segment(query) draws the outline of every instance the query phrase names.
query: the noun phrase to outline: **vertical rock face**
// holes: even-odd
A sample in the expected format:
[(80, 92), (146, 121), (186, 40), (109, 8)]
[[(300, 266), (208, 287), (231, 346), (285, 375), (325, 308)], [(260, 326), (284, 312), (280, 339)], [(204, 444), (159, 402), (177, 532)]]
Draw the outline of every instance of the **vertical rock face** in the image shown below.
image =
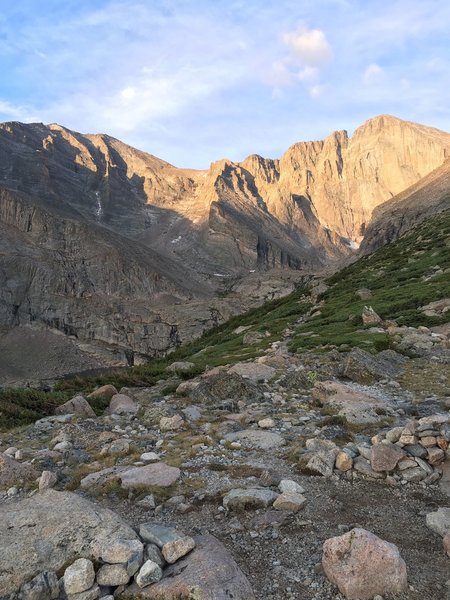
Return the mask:
[(295, 143), (278, 161), (252, 155), (239, 164), (224, 159), (212, 164), (208, 171), (179, 169), (153, 156), (130, 147), (107, 135), (82, 135), (58, 125), (0, 123), (0, 325), (32, 325), (52, 328), (86, 341), (92, 340), (117, 345), (133, 354), (160, 355), (196, 331), (200, 333), (211, 319), (210, 297), (229, 278), (243, 277), (248, 271), (281, 268), (314, 271), (346, 255), (359, 244), (374, 209), (442, 165), (450, 150), (450, 134), (383, 115), (367, 122), (349, 138), (345, 131), (335, 132), (323, 141)]

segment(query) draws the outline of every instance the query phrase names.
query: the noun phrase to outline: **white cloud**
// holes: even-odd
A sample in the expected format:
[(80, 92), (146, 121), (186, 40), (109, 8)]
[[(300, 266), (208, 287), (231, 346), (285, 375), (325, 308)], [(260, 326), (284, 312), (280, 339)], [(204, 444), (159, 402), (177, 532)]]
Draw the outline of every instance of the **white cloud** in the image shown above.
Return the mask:
[(18, 120), (26, 122), (30, 122), (38, 120), (33, 114), (30, 109), (24, 106), (19, 105), (15, 105), (9, 102), (0, 99), (0, 115), (4, 116), (8, 120)]
[(282, 42), (289, 49), (291, 62), (300, 66), (320, 68), (326, 65), (332, 59), (332, 52), (331, 47), (327, 40), (324, 32), (318, 29), (307, 30), (303, 27), (294, 32), (287, 32), (282, 35)]
[(373, 63), (368, 65), (363, 74), (363, 81), (365, 85), (370, 86), (376, 85), (381, 83), (385, 78), (385, 73), (383, 69), (377, 63)]

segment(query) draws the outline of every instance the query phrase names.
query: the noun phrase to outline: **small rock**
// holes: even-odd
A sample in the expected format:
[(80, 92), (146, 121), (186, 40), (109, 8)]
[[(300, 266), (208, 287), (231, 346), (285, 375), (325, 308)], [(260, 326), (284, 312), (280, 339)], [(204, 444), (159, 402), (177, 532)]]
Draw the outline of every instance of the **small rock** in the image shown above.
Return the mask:
[(285, 480), (285, 479), (280, 481), (278, 487), (281, 493), (287, 492), (291, 492), (299, 494), (303, 494), (305, 491), (303, 487), (296, 482), (292, 480)]
[(20, 592), (20, 600), (57, 600), (60, 596), (59, 584), (57, 575), (51, 571), (44, 571), (22, 586)]
[(293, 512), (297, 512), (305, 506), (306, 502), (306, 498), (301, 494), (294, 492), (288, 491), (283, 493), (273, 502), (273, 508), (277, 510), (288, 511)]
[(136, 584), (141, 588), (161, 580), (162, 578), (162, 571), (160, 566), (151, 560), (147, 560), (143, 565), (135, 577)]
[(130, 489), (148, 486), (169, 487), (175, 483), (179, 478), (181, 474), (180, 469), (164, 464), (166, 463), (159, 462), (140, 467), (135, 467), (120, 473), (121, 484), (123, 489)]
[(157, 564), (162, 568), (167, 564), (159, 548), (156, 544), (151, 543), (146, 546), (145, 553), (146, 560), (150, 560)]
[(39, 479), (39, 491), (41, 492), (54, 487), (57, 481), (57, 476), (54, 472), (48, 471), (43, 471), (40, 478)]
[(90, 589), (93, 585), (95, 581), (95, 573), (93, 564), (89, 559), (81, 558), (77, 560), (65, 570), (63, 578), (65, 591), (68, 595), (83, 592)]
[(337, 454), (335, 465), (338, 470), (344, 472), (348, 471), (352, 468), (353, 464), (353, 459), (347, 452), (341, 451)]
[(175, 415), (171, 417), (162, 417), (159, 423), (159, 427), (162, 432), (175, 431), (179, 430), (184, 426), (185, 422), (180, 415)]
[(364, 325), (372, 325), (377, 324), (382, 322), (381, 318), (375, 311), (371, 306), (365, 306), (362, 313), (362, 320)]
[(259, 421), (258, 422), (258, 426), (262, 429), (269, 429), (275, 427), (275, 421), (271, 418), (266, 418)]
[(55, 410), (55, 414), (59, 415), (70, 414), (74, 414), (81, 417), (86, 418), (95, 418), (96, 414), (86, 399), (83, 396), (79, 395), (73, 398), (67, 402), (59, 406)]
[(397, 465), (400, 459), (404, 457), (404, 452), (396, 446), (387, 441), (383, 443), (376, 444), (372, 447), (370, 460), (372, 469), (377, 472), (389, 471), (393, 471)]
[(103, 397), (111, 399), (113, 396), (118, 394), (118, 390), (114, 386), (110, 384), (106, 384), (98, 388), (86, 397), (94, 399)]
[(227, 509), (237, 511), (258, 509), (259, 508), (266, 508), (272, 504), (278, 496), (278, 494), (266, 488), (254, 488), (244, 489), (238, 488), (232, 490), (225, 495), (223, 499), (223, 506)]
[(153, 452), (144, 452), (146, 453), (141, 454), (140, 459), (141, 461), (150, 463), (154, 462), (158, 462), (160, 459), (160, 457), (157, 453)]
[(194, 539), (188, 536), (184, 536), (176, 540), (170, 541), (164, 544), (162, 548), (162, 554), (166, 561), (170, 564), (175, 563), (178, 559), (187, 554), (195, 547), (195, 543)]
[(96, 579), (98, 584), (101, 586), (116, 586), (125, 585), (130, 581), (130, 576), (127, 571), (126, 565), (118, 564), (106, 564), (101, 566), (97, 573)]
[(441, 449), (437, 447), (432, 447), (434, 448), (428, 448), (427, 453), (428, 451), (428, 462), (432, 465), (438, 465), (445, 460), (445, 452)]
[(426, 523), (429, 529), (433, 531), (443, 537), (450, 531), (450, 508), (446, 507), (440, 507), (438, 510), (427, 514), (426, 517)]

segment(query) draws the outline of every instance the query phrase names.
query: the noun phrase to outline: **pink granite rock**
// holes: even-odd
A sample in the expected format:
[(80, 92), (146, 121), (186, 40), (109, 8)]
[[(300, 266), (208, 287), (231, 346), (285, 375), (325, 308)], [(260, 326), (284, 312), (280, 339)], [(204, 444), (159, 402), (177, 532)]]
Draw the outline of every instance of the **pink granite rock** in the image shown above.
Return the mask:
[(356, 528), (341, 536), (332, 538), (324, 541), (322, 563), (326, 575), (330, 581), (338, 587), (340, 592), (349, 600), (370, 600), (376, 595), (404, 592), (407, 588), (407, 577), (406, 566), (396, 546), (379, 538), (367, 530)]

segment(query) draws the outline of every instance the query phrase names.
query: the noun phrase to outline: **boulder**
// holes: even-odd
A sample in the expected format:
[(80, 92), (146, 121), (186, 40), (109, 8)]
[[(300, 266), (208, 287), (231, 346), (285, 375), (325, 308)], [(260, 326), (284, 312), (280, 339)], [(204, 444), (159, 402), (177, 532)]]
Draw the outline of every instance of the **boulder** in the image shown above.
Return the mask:
[(279, 496), (275, 500), (273, 504), (273, 508), (277, 510), (293, 512), (297, 512), (303, 508), (306, 503), (306, 499), (303, 495), (296, 492), (289, 491), (285, 491)]
[(364, 325), (373, 325), (380, 324), (382, 321), (381, 317), (379, 316), (371, 306), (365, 306), (362, 312), (362, 320)]
[(110, 384), (106, 384), (98, 388), (91, 393), (87, 397), (88, 399), (107, 398), (111, 399), (113, 396), (118, 394), (118, 390), (114, 386)]
[(111, 543), (117, 539), (138, 540), (137, 534), (116, 514), (109, 510), (101, 508), (88, 500), (70, 492), (60, 492), (50, 489), (10, 505), (0, 505), (0, 566), (0, 597), (9, 595), (18, 590), (24, 584), (43, 571), (57, 572), (65, 566), (80, 558), (95, 559), (92, 543)]
[(340, 366), (339, 373), (341, 376), (361, 384), (371, 384), (382, 379), (393, 379), (399, 375), (403, 365), (408, 359), (392, 350), (387, 350), (375, 355), (359, 348), (354, 348), (344, 358)]
[(191, 398), (196, 402), (216, 405), (220, 405), (224, 401), (231, 399), (236, 403), (240, 400), (247, 402), (258, 402), (264, 399), (263, 390), (256, 384), (249, 380), (244, 378), (236, 373), (225, 373), (221, 372), (206, 378), (199, 383), (190, 393)]
[(398, 463), (405, 455), (403, 451), (397, 446), (389, 442), (384, 441), (384, 442), (373, 445), (371, 449), (371, 456), (370, 460), (372, 469), (377, 472), (389, 471), (393, 471), (396, 467)]
[(223, 499), (223, 506), (227, 509), (237, 511), (241, 511), (251, 509), (267, 508), (268, 506), (272, 505), (278, 496), (276, 492), (266, 488), (247, 488), (249, 489), (236, 488), (226, 494)]
[(39, 479), (38, 487), (40, 492), (47, 490), (45, 489), (53, 488), (57, 482), (57, 476), (54, 472), (50, 471), (43, 471)]
[(339, 451), (336, 445), (332, 441), (317, 439), (309, 439), (306, 443), (307, 452), (306, 452), (302, 462), (307, 461), (305, 466), (309, 471), (320, 474), (324, 476), (331, 476), (333, 472), (336, 457)]
[(279, 434), (272, 432), (261, 430), (255, 430), (249, 429), (231, 433), (225, 435), (224, 439), (230, 442), (239, 442), (243, 447), (260, 449), (265, 450), (269, 450), (278, 448), (284, 445), (284, 439)]
[(60, 591), (58, 578), (55, 572), (49, 571), (44, 571), (22, 586), (20, 592), (20, 600), (55, 600), (60, 598)]
[(95, 418), (96, 414), (88, 402), (83, 396), (78, 395), (73, 398), (65, 403), (59, 406), (55, 410), (55, 414), (59, 415), (72, 414), (85, 418)]
[(124, 394), (119, 393), (112, 396), (109, 407), (109, 413), (122, 415), (123, 414), (135, 414), (138, 412), (139, 408), (138, 404), (134, 400), (128, 396)]
[(341, 536), (328, 539), (323, 546), (322, 566), (327, 577), (348, 600), (372, 600), (374, 596), (395, 593), (405, 592), (408, 587), (406, 565), (396, 546), (379, 538), (367, 530), (356, 528)]
[(276, 369), (267, 365), (255, 362), (245, 363), (247, 362), (238, 362), (231, 367), (228, 371), (228, 373), (235, 373), (256, 383), (263, 381), (266, 382), (273, 378), (276, 374)]
[(25, 463), (21, 463), (8, 456), (7, 454), (0, 454), (0, 490), (8, 489), (9, 487), (19, 485), (36, 480), (39, 475), (37, 471), (30, 465)]
[(123, 489), (131, 489), (149, 486), (150, 487), (169, 487), (175, 483), (179, 478), (181, 473), (178, 468), (167, 465), (162, 462), (157, 462), (145, 466), (132, 468), (120, 473), (121, 485)]
[(436, 533), (443, 537), (450, 531), (450, 507), (440, 507), (438, 510), (427, 514), (426, 517), (426, 523), (429, 528)]
[(161, 579), (163, 575), (161, 567), (157, 564), (151, 560), (147, 560), (142, 566), (135, 578), (135, 582), (139, 588), (143, 588), (153, 583), (157, 582)]
[(322, 404), (336, 410), (337, 414), (345, 418), (348, 423), (356, 425), (367, 425), (374, 424), (385, 419), (386, 415), (393, 412), (389, 404), (384, 400), (378, 397), (356, 390), (349, 385), (334, 381), (316, 382), (311, 395)]
[(249, 582), (221, 542), (210, 535), (194, 537), (196, 545), (194, 550), (174, 564), (165, 569), (163, 580), (141, 589), (135, 582), (124, 591), (122, 599), (131, 598), (137, 600), (161, 600), (178, 600), (182, 598), (200, 598), (204, 600), (256, 600)]
[(175, 431), (179, 430), (184, 426), (185, 422), (180, 415), (175, 415), (171, 417), (161, 417), (159, 424), (159, 427), (162, 432)]

